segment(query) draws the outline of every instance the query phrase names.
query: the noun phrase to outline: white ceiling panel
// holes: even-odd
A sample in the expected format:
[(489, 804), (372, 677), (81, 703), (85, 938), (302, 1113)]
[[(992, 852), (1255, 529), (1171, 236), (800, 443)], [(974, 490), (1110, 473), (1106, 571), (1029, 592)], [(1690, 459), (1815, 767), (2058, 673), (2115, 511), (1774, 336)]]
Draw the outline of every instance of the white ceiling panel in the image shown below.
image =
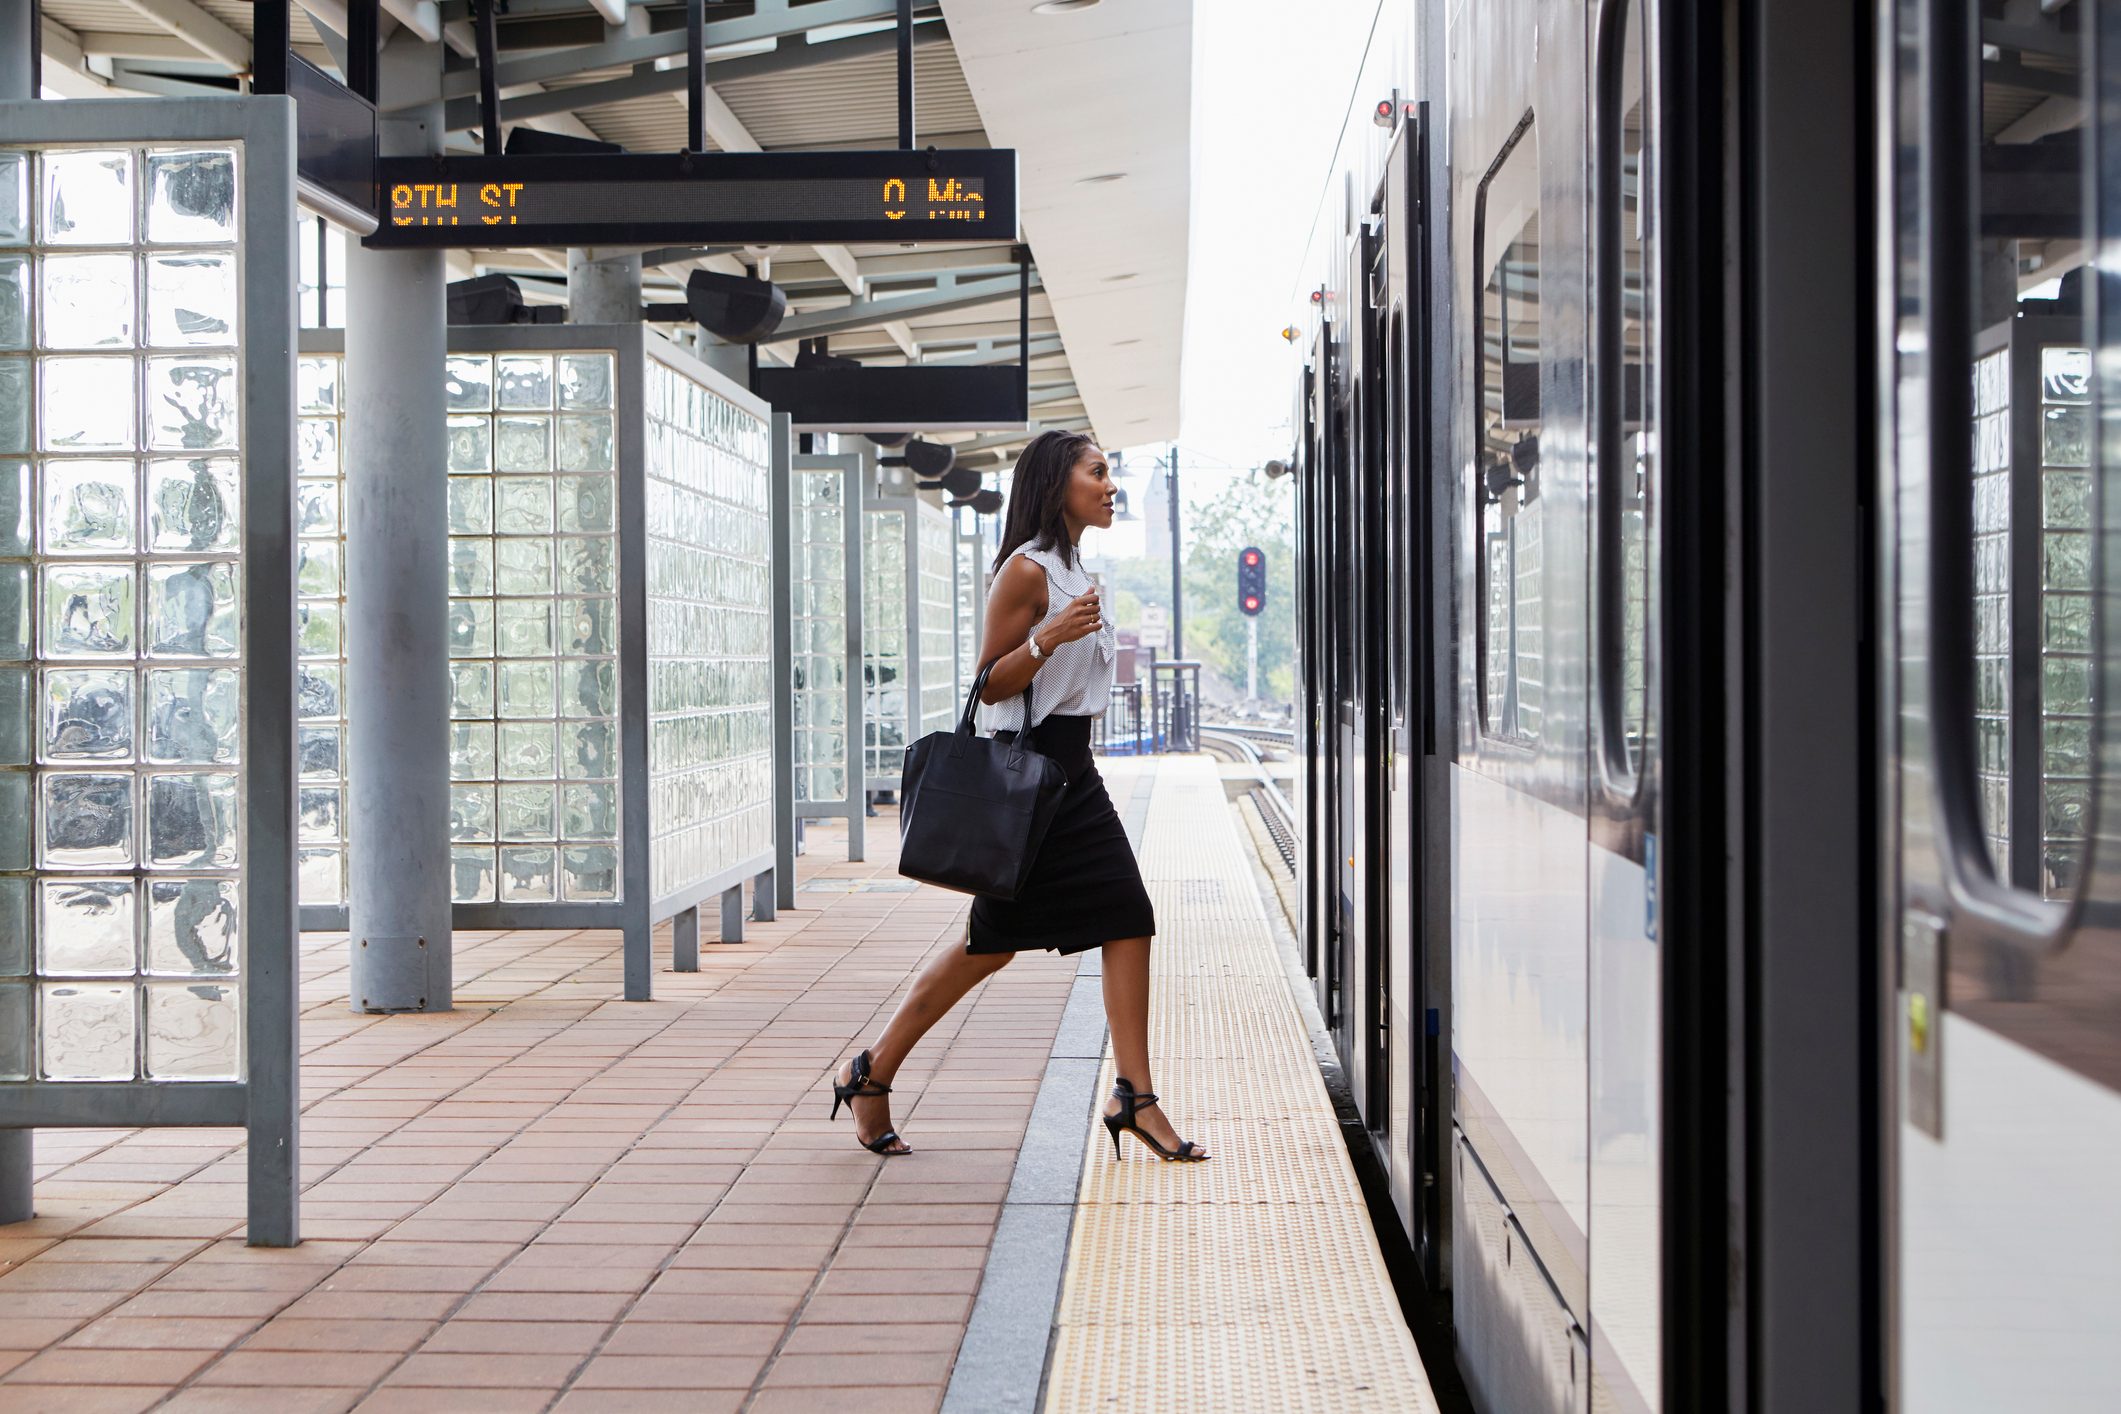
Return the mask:
[(1060, 14), (1039, 14), (1031, 0), (941, 0), (964, 75), (993, 145), (1018, 149), (1024, 224), (1097, 435), (1116, 446), (1176, 436), (1191, 200), (1192, 0), (1115, 0)]

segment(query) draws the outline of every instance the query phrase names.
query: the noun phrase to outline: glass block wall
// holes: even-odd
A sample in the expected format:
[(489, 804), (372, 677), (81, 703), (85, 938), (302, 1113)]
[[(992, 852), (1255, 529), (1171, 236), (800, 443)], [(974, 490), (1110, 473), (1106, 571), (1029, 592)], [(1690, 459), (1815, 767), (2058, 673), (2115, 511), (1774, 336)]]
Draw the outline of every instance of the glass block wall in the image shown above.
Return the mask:
[(957, 667), (956, 700), (960, 707), (969, 694), (978, 669), (980, 604), (984, 576), (981, 561), (981, 541), (975, 534), (955, 536)]
[(457, 902), (610, 901), (620, 895), (616, 492), (613, 353), (452, 354), (447, 365), (449, 564), (448, 638), (451, 657), (451, 808), (453, 896)]
[(2041, 887), (2047, 898), (2067, 897), (2075, 888), (2082, 867), (2092, 796), (2093, 630), (2092, 559), (2092, 455), (2091, 360), (2088, 348), (2050, 345), (2041, 349), (2041, 484), (2043, 509), (2041, 691), (2042, 730)]
[(955, 534), (949, 512), (923, 501), (916, 515), (918, 541), (917, 570), (918, 579), (919, 723), (913, 737), (948, 729), (955, 723), (962, 701), (956, 691), (957, 676)]
[(342, 359), (335, 354), (300, 357), (297, 368), (297, 484), (296, 488), (298, 629), (297, 744), (299, 783), (298, 891), (301, 904), (344, 905), (348, 886), (345, 817), (346, 755), (343, 425), (345, 408)]
[(1974, 419), (1973, 515), (1976, 702), (1975, 715), (1981, 807), (1997, 877), (2010, 878), (2011, 706), (2011, 356), (2008, 344), (1976, 360), (1973, 372)]
[(239, 984), (244, 968), (241, 562), (243, 485), (236, 147), (109, 146), (0, 150), (0, 1081), (238, 1080), (244, 1071)]
[(865, 765), (868, 778), (896, 779), (902, 769), (904, 749), (909, 742), (908, 660), (906, 516), (893, 510), (863, 514), (863, 597), (865, 722)]
[(849, 743), (847, 729), (846, 595), (847, 473), (836, 470), (794, 472), (791, 490), (791, 583), (793, 627), (793, 734), (795, 797), (798, 801), (841, 802), (849, 797)]
[(1543, 525), (1545, 501), (1536, 496), (1519, 509), (1510, 526), (1515, 591), (1512, 607), (1511, 637), (1516, 697), (1515, 733), (1527, 737), (1538, 737), (1543, 726), (1544, 709), (1543, 560)]
[[(773, 851), (772, 531), (770, 429), (766, 419), (652, 357), (646, 364), (646, 492), (651, 886), (659, 900), (722, 869)], [(601, 786), (597, 804), (616, 822), (616, 786)]]

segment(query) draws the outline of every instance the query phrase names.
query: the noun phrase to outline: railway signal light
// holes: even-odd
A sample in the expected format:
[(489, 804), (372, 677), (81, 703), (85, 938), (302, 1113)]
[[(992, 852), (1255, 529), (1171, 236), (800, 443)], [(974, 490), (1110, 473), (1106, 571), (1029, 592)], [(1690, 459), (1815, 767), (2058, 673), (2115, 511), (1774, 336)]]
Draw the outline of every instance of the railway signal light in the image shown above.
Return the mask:
[(1263, 554), (1257, 547), (1247, 547), (1240, 551), (1238, 562), (1238, 598), (1240, 611), (1247, 616), (1256, 616), (1263, 610), (1266, 594), (1266, 568)]

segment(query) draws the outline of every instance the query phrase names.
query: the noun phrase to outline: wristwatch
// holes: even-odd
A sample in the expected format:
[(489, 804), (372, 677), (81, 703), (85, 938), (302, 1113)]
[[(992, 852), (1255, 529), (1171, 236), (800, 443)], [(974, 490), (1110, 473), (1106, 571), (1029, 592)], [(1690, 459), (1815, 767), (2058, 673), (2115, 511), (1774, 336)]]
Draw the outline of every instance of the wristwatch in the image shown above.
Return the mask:
[(1035, 661), (1042, 661), (1049, 656), (1040, 646), (1036, 638), (1035, 629), (1027, 638), (1027, 644), (1030, 654)]

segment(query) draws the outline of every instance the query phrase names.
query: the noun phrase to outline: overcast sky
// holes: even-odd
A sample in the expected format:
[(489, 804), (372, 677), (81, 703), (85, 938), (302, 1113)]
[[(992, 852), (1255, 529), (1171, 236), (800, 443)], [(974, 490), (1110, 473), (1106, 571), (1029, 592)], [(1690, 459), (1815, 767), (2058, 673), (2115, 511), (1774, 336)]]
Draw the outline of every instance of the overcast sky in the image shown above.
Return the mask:
[(1325, 183), (1335, 143), (1378, 0), (1196, 0), (1195, 167), (1180, 447), (1213, 459), (1249, 466), (1288, 450), (1292, 359), (1278, 332), (1287, 323), (1305, 241)]
[[(1289, 452), (1294, 360), (1278, 331), (1288, 323), (1305, 245), (1379, 0), (1195, 0), (1196, 58), (1192, 137), (1194, 152), (1191, 252), (1181, 394), (1180, 483), (1188, 507), (1213, 499), (1232, 473)], [(1128, 449), (1129, 481), (1139, 488), (1164, 446)], [(1137, 527), (1115, 526), (1106, 554), (1140, 553)]]

